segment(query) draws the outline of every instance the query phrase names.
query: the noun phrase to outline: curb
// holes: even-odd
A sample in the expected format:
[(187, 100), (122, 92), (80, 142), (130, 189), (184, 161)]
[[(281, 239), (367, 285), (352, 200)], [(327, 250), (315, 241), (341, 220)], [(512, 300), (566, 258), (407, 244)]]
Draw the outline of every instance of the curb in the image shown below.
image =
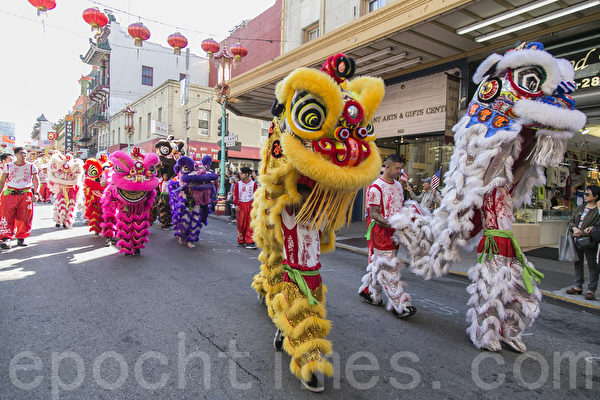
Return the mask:
[[(581, 309), (600, 315), (600, 305), (589, 304), (582, 301), (576, 300), (552, 293), (548, 291), (540, 289), (541, 292), (545, 300), (560, 305), (565, 305), (571, 308)], [(362, 248), (336, 242), (336, 248), (339, 248), (368, 256), (368, 251)], [(461, 279), (468, 280), (468, 275), (466, 272), (453, 270), (449, 270), (448, 275)], [(403, 261), (407, 263), (406, 259), (401, 261)]]

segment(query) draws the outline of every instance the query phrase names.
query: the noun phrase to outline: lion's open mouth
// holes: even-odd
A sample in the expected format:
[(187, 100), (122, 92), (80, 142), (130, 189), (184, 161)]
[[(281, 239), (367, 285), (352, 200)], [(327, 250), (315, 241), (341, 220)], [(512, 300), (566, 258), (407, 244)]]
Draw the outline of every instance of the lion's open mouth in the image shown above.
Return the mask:
[(125, 200), (130, 203), (137, 203), (143, 200), (146, 196), (148, 192), (146, 191), (129, 191), (118, 188), (118, 192), (121, 197)]

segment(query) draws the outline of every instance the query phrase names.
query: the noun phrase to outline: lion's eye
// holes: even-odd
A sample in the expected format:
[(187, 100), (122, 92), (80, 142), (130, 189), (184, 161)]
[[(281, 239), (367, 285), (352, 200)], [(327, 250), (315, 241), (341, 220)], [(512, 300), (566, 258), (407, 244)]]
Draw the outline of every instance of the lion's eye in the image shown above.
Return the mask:
[(165, 155), (169, 155), (171, 151), (171, 148), (167, 146), (161, 146), (160, 149), (159, 148), (161, 154)]
[(305, 132), (311, 132), (318, 131), (323, 124), (326, 118), (326, 107), (308, 92), (304, 91), (299, 91), (295, 93), (290, 105), (292, 119), (298, 130)]
[(512, 75), (513, 81), (519, 88), (527, 92), (535, 94), (539, 92), (543, 83), (545, 80), (546, 76), (543, 70), (538, 67), (534, 66), (527, 66), (525, 67), (518, 68), (512, 71)]
[(98, 175), (98, 171), (96, 167), (94, 166), (90, 166), (88, 170), (88, 175), (91, 177), (96, 177)]
[(119, 166), (115, 164), (114, 167), (115, 171), (119, 173), (124, 173), (125, 171), (119, 167)]

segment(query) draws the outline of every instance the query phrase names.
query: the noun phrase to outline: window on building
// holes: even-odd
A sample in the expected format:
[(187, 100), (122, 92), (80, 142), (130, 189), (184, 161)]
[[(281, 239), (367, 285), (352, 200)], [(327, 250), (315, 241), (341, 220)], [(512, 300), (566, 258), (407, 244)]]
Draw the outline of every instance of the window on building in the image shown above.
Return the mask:
[(152, 86), (153, 84), (153, 68), (151, 67), (146, 66), (142, 66), (142, 84), (145, 85)]
[(118, 144), (120, 143), (120, 139), (121, 127), (118, 127), (117, 136), (115, 143)]
[(208, 136), (209, 134), (210, 111), (204, 110), (199, 110), (198, 119), (198, 135), (204, 136)]
[(319, 21), (316, 22), (303, 29), (303, 43), (306, 43), (319, 37), (320, 33), (319, 25)]
[(138, 134), (141, 142), (142, 136), (142, 117), (139, 117), (138, 120)]
[(262, 124), (261, 129), (261, 144), (267, 143), (266, 142), (268, 138), (271, 122), (269, 121), (262, 121), (261, 124)]
[(162, 107), (161, 107), (159, 108), (158, 109), (157, 116), (157, 120), (158, 122), (162, 122)]
[(180, 73), (179, 76), (179, 81), (180, 81), (186, 78), (187, 74), (183, 73)]
[(147, 116), (147, 138), (150, 138), (151, 136), (151, 120), (152, 118), (151, 113), (148, 113)]
[(368, 0), (366, 1), (367, 7), (366, 6), (367, 12), (371, 12), (376, 10), (386, 5), (386, 0)]

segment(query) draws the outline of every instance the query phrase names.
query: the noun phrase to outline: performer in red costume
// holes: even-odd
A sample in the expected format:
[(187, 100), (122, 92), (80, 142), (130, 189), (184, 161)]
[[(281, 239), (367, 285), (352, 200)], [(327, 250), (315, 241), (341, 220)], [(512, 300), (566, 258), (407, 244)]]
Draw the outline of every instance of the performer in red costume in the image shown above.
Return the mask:
[(257, 183), (250, 178), (251, 170), (249, 167), (243, 167), (240, 169), (241, 175), (241, 180), (236, 183), (233, 194), (233, 202), (237, 209), (238, 244), (238, 246), (244, 246), (249, 249), (256, 249), (257, 247), (252, 238), (253, 232), (250, 226), (251, 218), (250, 214), (252, 207), (254, 194), (257, 189)]
[(14, 153), (17, 160), (4, 166), (2, 175), (0, 178), (0, 191), (2, 195), (0, 221), (0, 237), (2, 240), (0, 247), (5, 248), (9, 248), (8, 241), (13, 238), (13, 233), (17, 240), (17, 246), (28, 246), (24, 242), (25, 238), (29, 237), (32, 225), (33, 209), (33, 204), (32, 197), (37, 191), (39, 184), (37, 174), (37, 168), (31, 163), (25, 161), (27, 152), (23, 147), (14, 147)]
[(399, 269), (404, 265), (397, 257), (398, 245), (392, 238), (394, 231), (388, 220), (389, 217), (400, 212), (403, 206), (404, 198), (402, 185), (396, 180), (403, 174), (404, 159), (395, 154), (386, 157), (384, 173), (374, 181), (367, 191), (367, 204), (369, 208), (368, 229), (367, 237), (369, 254), (367, 272), (362, 279), (362, 284), (359, 290), (360, 297), (368, 303), (374, 305), (382, 305), (382, 290), (388, 298), (386, 308), (399, 318), (410, 317), (416, 313), (416, 309), (411, 303), (409, 294), (404, 292)]

